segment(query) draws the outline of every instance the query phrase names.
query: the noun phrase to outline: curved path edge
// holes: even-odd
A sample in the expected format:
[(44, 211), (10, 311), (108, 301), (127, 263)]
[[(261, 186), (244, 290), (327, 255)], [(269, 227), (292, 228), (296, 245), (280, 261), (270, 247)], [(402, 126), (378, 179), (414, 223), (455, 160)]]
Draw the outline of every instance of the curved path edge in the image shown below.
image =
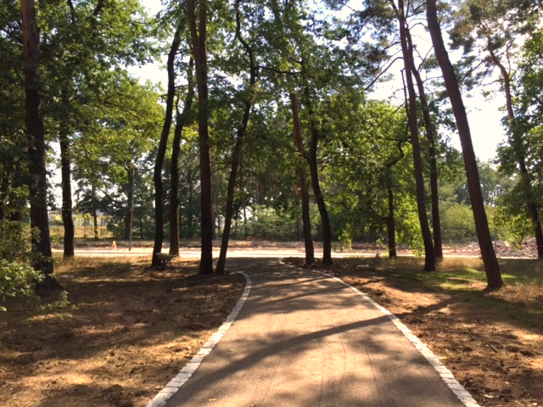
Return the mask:
[(434, 353), (416, 336), (412, 332), (406, 325), (402, 323), (398, 317), (369, 297), (368, 295), (349, 284), (339, 278), (320, 271), (316, 272), (320, 274), (333, 279), (346, 286), (387, 316), (391, 321), (406, 337), (425, 358), (437, 372), (446, 384), (462, 403), (467, 407), (480, 407), (480, 405), (475, 401), (471, 395), (456, 379), (450, 370), (445, 367)]
[(242, 295), (236, 304), (232, 311), (219, 328), (207, 341), (200, 350), (180, 371), (145, 407), (162, 407), (187, 381), (197, 369), (205, 358), (217, 344), (228, 330), (238, 315), (245, 303), (249, 295), (252, 284), (251, 278), (244, 272), (238, 271), (238, 273), (243, 275), (246, 280), (246, 285)]

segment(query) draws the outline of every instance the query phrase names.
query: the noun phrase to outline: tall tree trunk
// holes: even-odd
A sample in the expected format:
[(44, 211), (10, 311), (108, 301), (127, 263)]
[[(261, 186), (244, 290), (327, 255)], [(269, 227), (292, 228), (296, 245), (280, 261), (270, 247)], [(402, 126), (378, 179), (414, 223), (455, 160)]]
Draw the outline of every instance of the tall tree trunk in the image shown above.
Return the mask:
[(194, 4), (194, 0), (188, 0), (186, 4), (195, 62), (197, 87), (198, 87), (198, 118), (201, 192), (201, 250), (200, 273), (204, 275), (213, 273), (212, 245), (214, 229), (212, 207), (211, 174), (208, 117), (208, 92), (207, 51), (207, 2), (200, 2), (199, 11), (199, 22), (197, 27)]
[(394, 198), (392, 186), (388, 185), (387, 186), (388, 206), (387, 227), (388, 248), (389, 258), (397, 258), (397, 253), (395, 235), (395, 229), (394, 206)]
[(132, 247), (132, 234), (134, 215), (134, 193), (135, 171), (135, 167), (133, 163), (128, 170), (129, 183), (128, 198), (128, 210), (126, 219), (125, 239), (129, 241), (129, 251)]
[(192, 76), (193, 66), (193, 60), (191, 57), (187, 71), (187, 92), (182, 113), (177, 115), (177, 119), (173, 142), (171, 164), (171, 180), (170, 203), (170, 255), (179, 255), (179, 208), (180, 204), (179, 199), (179, 162), (180, 146), (183, 130), (191, 110), (194, 96), (193, 75)]
[(530, 181), (530, 175), (527, 169), (522, 136), (519, 132), (513, 107), (510, 79), (508, 71), (495, 54), (489, 45), (488, 49), (494, 64), (499, 68), (503, 83), (505, 97), (509, 123), (508, 123), (513, 140), (512, 146), (514, 150), (525, 195), (527, 209), (533, 225), (537, 249), (538, 259), (543, 259), (543, 233), (541, 223), (539, 217), (539, 212), (534, 200), (532, 187)]
[(397, 252), (395, 234), (394, 197), (392, 168), (405, 157), (405, 156), (401, 145), (409, 139), (404, 140), (399, 140), (398, 143), (399, 156), (386, 164), (387, 172), (386, 182), (388, 201), (388, 214), (386, 218), (387, 226), (387, 233), (389, 253), (390, 258), (397, 258)]
[(59, 134), (59, 138), (61, 158), (61, 173), (62, 195), (62, 218), (64, 230), (63, 246), (64, 244), (63, 255), (64, 258), (74, 257), (74, 239), (75, 231), (72, 213), (72, 201), (71, 178), (71, 153), (69, 137), (67, 129), (61, 128)]
[(187, 211), (187, 239), (192, 239), (194, 236), (194, 217), (192, 209), (192, 205), (194, 193), (194, 192), (192, 180), (191, 178), (189, 181), (189, 188), (187, 200), (188, 200)]
[(94, 183), (95, 182), (91, 183), (91, 191), (92, 209), (92, 213), (94, 229), (94, 239), (97, 240), (99, 239), (98, 226), (98, 219), (97, 211), (98, 213), (96, 194), (96, 188)]
[(99, 240), (99, 231), (98, 218), (96, 210), (94, 211), (93, 212), (93, 226), (94, 236), (94, 240)]
[[(241, 25), (239, 9), (240, 0), (236, 0), (236, 37), (240, 42), (247, 53), (249, 60), (249, 81), (246, 98), (245, 98), (243, 115), (242, 120), (237, 130), (236, 141), (232, 155), (232, 161), (227, 190), (225, 221), (222, 237), (220, 253), (216, 269), (216, 274), (224, 274), (225, 264), (231, 228), (231, 224), (233, 213), (234, 192), (238, 169), (240, 165), (243, 143), (249, 120), (252, 107), (252, 102), (249, 94), (256, 82), (257, 78), (257, 70), (253, 50), (243, 38), (241, 34)], [(237, 232), (237, 221), (236, 223), (236, 234)]]
[(319, 212), (321, 220), (323, 235), (323, 264), (329, 265), (333, 264), (331, 255), (332, 243), (332, 236), (329, 217), (328, 213), (320, 185), (317, 160), (318, 150), (318, 146), (320, 135), (317, 125), (314, 120), (314, 114), (312, 106), (310, 91), (306, 82), (304, 88), (305, 103), (307, 107), (310, 121), (311, 139), (309, 159), (309, 162), (311, 181), (313, 192)]
[(431, 203), (432, 221), (434, 241), (434, 250), (436, 258), (443, 259), (442, 244), (442, 239), (440, 218), (439, 209), (438, 176), (436, 154), (436, 148), (437, 134), (435, 125), (431, 117), (427, 98), (423, 82), (421, 76), (414, 63), (413, 52), (414, 48), (410, 31), (407, 26), (406, 29), (411, 66), (411, 70), (415, 78), (418, 90), (428, 142), (428, 154), (430, 161), (430, 185)]
[(399, 11), (398, 16), (401, 45), (405, 68), (405, 75), (409, 97), (409, 124), (413, 154), (413, 158), (415, 173), (417, 205), (419, 218), (425, 251), (425, 271), (434, 271), (436, 270), (434, 249), (426, 211), (426, 201), (422, 164), (421, 152), (418, 133), (417, 100), (411, 72), (411, 67), (413, 64), (408, 48), (407, 33), (407, 23), (405, 17), (403, 0), (399, 0), (398, 5)]
[(240, 188), (241, 202), (243, 214), (243, 224), (244, 230), (243, 234), (245, 239), (248, 237), (247, 218), (247, 210), (246, 195), (244, 190), (243, 177), (243, 173), (240, 167)]
[(302, 137), (301, 127), (298, 109), (298, 104), (296, 95), (293, 90), (290, 94), (291, 108), (293, 119), (295, 142), (298, 155), (297, 170), (300, 183), (300, 189), (302, 204), (302, 222), (305, 250), (305, 261), (306, 265), (310, 265), (314, 263), (315, 260), (311, 229), (309, 195), (307, 188), (307, 178), (305, 170), (303, 167), (304, 159), (304, 151)]
[(168, 86), (165, 117), (155, 165), (153, 177), (155, 189), (155, 194), (154, 198), (155, 204), (155, 230), (154, 243), (151, 266), (156, 267), (161, 266), (157, 254), (161, 253), (164, 236), (163, 201), (164, 197), (162, 177), (162, 171), (172, 119), (175, 90), (175, 80), (174, 63), (180, 44), (180, 35), (181, 29), (179, 26), (175, 33), (169, 53), (167, 62), (168, 82)]
[(427, 14), (428, 26), (437, 59), (442, 71), (446, 87), (453, 109), (461, 142), (469, 190), (481, 254), (483, 259), (488, 289), (499, 289), (503, 284), (499, 265), (493, 247), (483, 200), (476, 160), (474, 151), (466, 112), (455, 73), (444, 44), (437, 16), (436, 0), (427, 0)]
[(60, 286), (54, 276), (47, 206), (47, 191), (45, 153), (45, 142), (43, 122), (40, 109), (41, 99), (39, 88), (39, 77), (38, 73), (39, 61), (39, 35), (36, 22), (36, 14), (33, 0), (21, 0), (22, 25), (23, 37), (25, 89), (25, 105), (26, 113), (25, 120), (28, 143), (29, 172), (32, 177), (29, 187), (31, 227), (38, 230), (40, 236), (32, 239), (32, 250), (35, 256), (34, 268), (42, 273), (45, 278), (41, 285), (47, 288), (54, 288)]

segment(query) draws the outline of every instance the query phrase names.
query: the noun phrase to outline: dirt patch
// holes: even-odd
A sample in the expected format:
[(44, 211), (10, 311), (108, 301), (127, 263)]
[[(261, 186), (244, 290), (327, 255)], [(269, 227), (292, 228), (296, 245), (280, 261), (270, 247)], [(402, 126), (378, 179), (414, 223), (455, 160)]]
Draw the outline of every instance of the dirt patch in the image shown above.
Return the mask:
[[(378, 261), (360, 266), (360, 261), (344, 260), (335, 260), (334, 266), (325, 267), (318, 263), (313, 267), (340, 278), (364, 292), (400, 318), (440, 359), (443, 363), (482, 406), (543, 406), (543, 320), (535, 324), (525, 324), (516, 319), (518, 314), (509, 314), (497, 309), (483, 307), (468, 296), (425, 286), (407, 274), (400, 276), (381, 269)], [(543, 297), (543, 288), (538, 286), (537, 293), (519, 293), (518, 289), (512, 286), (490, 295), (510, 303), (511, 307), (526, 306), (528, 296), (532, 302)], [(303, 259), (290, 258), (287, 262), (303, 267)], [(481, 283), (472, 289), (482, 291), (486, 285)]]
[[(106, 406), (125, 407), (145, 406), (203, 345), (207, 339), (224, 321), (241, 295), (245, 284), (244, 278), (236, 274), (200, 277), (197, 273), (197, 262), (174, 262), (164, 273), (148, 269), (149, 260), (132, 259), (130, 263), (81, 258), (77, 263), (57, 267), (58, 279), (68, 293), (68, 301), (78, 308), (65, 304), (61, 307), (50, 306), (37, 313), (35, 305), (12, 300), (8, 305), (8, 312), (0, 313), (0, 406), (21, 406), (48, 407), (69, 406), (102, 407)], [(59, 291), (41, 293), (41, 305), (59, 302)]]

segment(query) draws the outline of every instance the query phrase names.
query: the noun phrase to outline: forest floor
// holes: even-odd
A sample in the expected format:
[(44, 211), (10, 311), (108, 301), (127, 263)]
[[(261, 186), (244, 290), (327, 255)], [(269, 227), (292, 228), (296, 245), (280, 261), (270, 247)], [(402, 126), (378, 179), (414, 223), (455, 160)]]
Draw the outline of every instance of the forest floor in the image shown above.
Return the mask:
[[(11, 300), (6, 303), (8, 310), (0, 315), (0, 407), (50, 407), (62, 405), (88, 407), (144, 407), (200, 348), (230, 312), (243, 291), (245, 280), (238, 274), (198, 277), (197, 262), (175, 260), (164, 273), (150, 269), (146, 258), (105, 259), (83, 258), (58, 264), (55, 272), (68, 295), (66, 300), (59, 291), (39, 293), (39, 300)], [(543, 406), (543, 288), (541, 277), (543, 266), (533, 260), (501, 260), (507, 285), (496, 293), (485, 292), (479, 259), (445, 259), (438, 273), (423, 273), (420, 258), (408, 258), (392, 261), (382, 258), (337, 259), (333, 267), (325, 267), (318, 264), (313, 267), (339, 277), (365, 292), (400, 318), (445, 364), (482, 406)], [(247, 249), (296, 249), (296, 244), (267, 246), (253, 242)], [(288, 262), (302, 267), (302, 259), (292, 258)]]
[(57, 278), (68, 293), (69, 304), (58, 299), (61, 291), (45, 291), (40, 293), (41, 310), (37, 309), (35, 301), (7, 301), (8, 311), (0, 314), (0, 406), (19, 407), (109, 407), (145, 406), (179, 371), (199, 350), (209, 336), (217, 330), (239, 299), (245, 286), (245, 280), (240, 274), (227, 274), (223, 276), (198, 276), (198, 262), (174, 262), (163, 272), (148, 269), (149, 258), (115, 259), (85, 258), (57, 266)]

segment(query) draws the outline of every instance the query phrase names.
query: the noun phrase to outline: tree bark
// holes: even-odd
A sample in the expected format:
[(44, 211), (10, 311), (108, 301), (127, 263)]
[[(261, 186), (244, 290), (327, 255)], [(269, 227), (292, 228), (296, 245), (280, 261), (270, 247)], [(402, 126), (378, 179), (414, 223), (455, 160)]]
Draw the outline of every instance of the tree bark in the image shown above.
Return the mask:
[(302, 165), (303, 165), (304, 150), (303, 146), (300, 119), (299, 120), (298, 104), (296, 95), (293, 90), (290, 94), (291, 108), (293, 118), (295, 142), (297, 151), (300, 161), (297, 165), (298, 176), (300, 181), (300, 189), (302, 204), (302, 222), (305, 250), (305, 261), (306, 265), (310, 265), (314, 263), (315, 260), (311, 229), (309, 198), (309, 194), (307, 188), (307, 178), (305, 170)]
[(213, 222), (211, 180), (210, 151), (208, 121), (208, 96), (207, 49), (207, 2), (200, 2), (198, 22), (197, 28), (194, 0), (188, 0), (186, 4), (189, 24), (191, 33), (192, 45), (194, 55), (197, 85), (198, 89), (198, 118), (200, 169), (201, 193), (201, 250), (200, 273), (204, 275), (211, 274), (213, 270), (212, 248), (214, 228)]
[(308, 111), (310, 123), (311, 137), (309, 160), (310, 173), (313, 192), (319, 212), (321, 220), (323, 235), (323, 264), (329, 265), (333, 264), (331, 255), (332, 243), (332, 235), (328, 213), (320, 185), (317, 159), (318, 147), (320, 136), (319, 131), (313, 117), (313, 112), (309, 87), (305, 83), (304, 88), (305, 101)]
[(40, 108), (41, 100), (38, 69), (39, 65), (39, 36), (36, 21), (36, 14), (33, 0), (21, 0), (24, 61), (25, 91), (25, 120), (28, 143), (29, 173), (32, 179), (29, 186), (30, 208), (31, 227), (38, 230), (39, 236), (32, 238), (32, 250), (35, 257), (33, 267), (45, 276), (42, 286), (46, 288), (55, 288), (60, 286), (54, 276), (47, 206), (47, 193), (44, 128)]
[(182, 113), (177, 115), (177, 121), (175, 130), (172, 150), (171, 167), (171, 180), (170, 203), (170, 255), (179, 255), (179, 208), (180, 204), (179, 197), (179, 162), (180, 146), (183, 130), (188, 118), (188, 116), (192, 108), (192, 104), (194, 96), (193, 77), (192, 73), (194, 60), (191, 57), (187, 71), (187, 92)]
[(425, 189), (423, 175), (421, 152), (418, 133), (418, 124), (416, 95), (411, 72), (411, 68), (413, 64), (411, 57), (409, 53), (407, 37), (407, 23), (405, 17), (403, 0), (399, 0), (398, 7), (398, 13), (400, 37), (405, 69), (405, 74), (409, 99), (409, 124), (413, 154), (413, 158), (415, 173), (417, 205), (419, 218), (425, 251), (425, 271), (434, 271), (436, 270), (434, 249), (426, 211), (425, 194)]
[(98, 211), (97, 207), (96, 192), (96, 188), (94, 183), (91, 183), (91, 189), (92, 209), (93, 213), (92, 213), (94, 229), (94, 239), (97, 240), (99, 239), (98, 226), (97, 211)]
[(392, 187), (388, 184), (387, 187), (388, 205), (387, 228), (388, 248), (389, 258), (397, 258), (397, 253), (395, 235), (395, 229), (394, 206), (394, 196)]
[(427, 0), (427, 14), (428, 26), (437, 59), (442, 71), (446, 87), (453, 109), (461, 142), (469, 190), (481, 254), (484, 264), (488, 289), (499, 289), (503, 284), (499, 265), (494, 250), (486, 216), (475, 155), (473, 147), (469, 125), (466, 112), (455, 73), (444, 44), (437, 16), (436, 0)]
[(125, 234), (125, 238), (129, 243), (129, 249), (131, 252), (132, 246), (132, 233), (134, 217), (134, 192), (135, 172), (135, 168), (133, 163), (128, 170), (129, 185), (128, 196), (128, 210), (126, 220)]
[(406, 31), (408, 43), (408, 50), (410, 55), (411, 69), (416, 82), (419, 93), (419, 98), (428, 140), (428, 154), (430, 161), (430, 185), (431, 203), (432, 221), (434, 241), (434, 250), (436, 258), (443, 259), (441, 229), (439, 209), (438, 174), (437, 168), (436, 151), (435, 147), (437, 138), (436, 128), (431, 117), (427, 98), (423, 82), (421, 76), (414, 63), (413, 52), (413, 44), (410, 31), (406, 26)]
[(518, 129), (513, 107), (510, 79), (508, 71), (495, 54), (489, 45), (488, 49), (493, 62), (498, 68), (502, 77), (510, 130), (513, 138), (512, 146), (514, 150), (525, 195), (527, 210), (533, 225), (537, 249), (538, 259), (543, 259), (543, 233), (541, 223), (539, 217), (539, 212), (533, 198), (533, 192), (530, 180), (530, 175), (527, 169), (522, 137)]
[(165, 117), (154, 170), (153, 178), (155, 189), (155, 233), (151, 267), (160, 267), (160, 262), (156, 254), (161, 253), (164, 236), (163, 201), (164, 197), (162, 177), (162, 171), (171, 124), (172, 120), (175, 91), (175, 80), (174, 63), (180, 44), (180, 27), (178, 27), (175, 33), (169, 53), (167, 62), (168, 82), (168, 86)]
[(192, 205), (194, 193), (194, 191), (192, 179), (189, 180), (189, 185), (187, 211), (187, 239), (192, 239), (194, 236), (194, 217), (192, 209)]
[(61, 173), (62, 195), (62, 218), (64, 229), (63, 246), (63, 257), (66, 258), (74, 257), (74, 239), (75, 231), (72, 213), (72, 201), (71, 178), (71, 160), (70, 143), (68, 133), (66, 129), (61, 128), (59, 134), (59, 138), (61, 157)]
[[(238, 169), (240, 165), (243, 143), (249, 121), (251, 109), (253, 105), (251, 101), (250, 95), (246, 95), (242, 120), (237, 130), (236, 141), (232, 155), (232, 161), (227, 190), (227, 196), (224, 229), (222, 235), (221, 248), (216, 270), (216, 274), (224, 274), (226, 259), (231, 228), (231, 223), (233, 215), (234, 192)], [(239, 10), (239, 0), (236, 0), (236, 36), (246, 51), (249, 59), (249, 77), (248, 92), (252, 89), (256, 82), (257, 78), (257, 69), (255, 63), (253, 50), (243, 38), (241, 34), (241, 24)], [(236, 233), (237, 231), (237, 221), (236, 223)]]

